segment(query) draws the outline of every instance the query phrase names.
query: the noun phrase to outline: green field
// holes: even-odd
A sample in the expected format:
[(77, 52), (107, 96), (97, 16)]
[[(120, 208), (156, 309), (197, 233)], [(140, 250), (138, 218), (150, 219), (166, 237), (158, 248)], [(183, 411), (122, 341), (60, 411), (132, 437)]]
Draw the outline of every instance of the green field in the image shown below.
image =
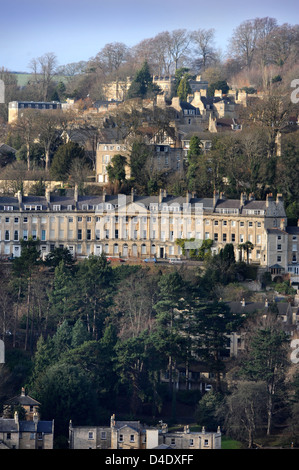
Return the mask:
[[(28, 73), (15, 73), (16, 79), (17, 77), (18, 86), (22, 87), (27, 85), (28, 82), (32, 76), (32, 74)], [(66, 79), (66, 77), (64, 76), (57, 75), (57, 77), (55, 77), (55, 81), (58, 82), (62, 81), (63, 83)]]

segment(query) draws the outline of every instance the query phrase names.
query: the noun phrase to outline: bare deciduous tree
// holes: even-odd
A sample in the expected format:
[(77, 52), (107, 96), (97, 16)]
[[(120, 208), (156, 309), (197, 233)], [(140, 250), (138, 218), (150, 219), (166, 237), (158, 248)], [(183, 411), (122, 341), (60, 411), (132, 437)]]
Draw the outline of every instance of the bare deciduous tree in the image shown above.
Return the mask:
[(176, 29), (169, 33), (168, 42), (168, 48), (169, 54), (173, 61), (174, 65), (174, 70), (176, 71), (178, 69), (179, 63), (187, 53), (189, 51), (189, 47), (191, 40), (191, 34), (185, 29)]
[(59, 110), (47, 110), (47, 112), (40, 112), (36, 114), (38, 121), (38, 139), (41, 145), (43, 145), (45, 153), (45, 169), (49, 171), (50, 165), (50, 153), (51, 147), (58, 135), (59, 129), (61, 132), (61, 120), (64, 119), (62, 112)]
[(31, 60), (29, 65), (32, 70), (33, 74), (33, 80), (35, 84), (38, 87), (42, 101), (46, 101), (48, 98), (49, 91), (50, 89), (50, 85), (56, 73), (57, 63), (57, 58), (55, 54), (51, 52), (47, 52), (42, 56)]
[(113, 43), (109, 43), (104, 46), (99, 53), (95, 56), (94, 60), (94, 64), (103, 71), (105, 75), (117, 74), (121, 66), (129, 59), (130, 55), (130, 48), (123, 43), (119, 42), (115, 42)]
[(195, 53), (199, 55), (199, 59), (197, 61), (202, 69), (205, 70), (206, 66), (214, 62), (216, 58), (216, 54), (214, 44), (214, 39), (215, 29), (199, 29), (191, 34), (192, 40), (196, 47)]
[(37, 134), (36, 119), (36, 111), (33, 109), (24, 109), (17, 121), (13, 123), (12, 128), (19, 132), (26, 146), (27, 167), (28, 171), (31, 169), (30, 158), (31, 147)]

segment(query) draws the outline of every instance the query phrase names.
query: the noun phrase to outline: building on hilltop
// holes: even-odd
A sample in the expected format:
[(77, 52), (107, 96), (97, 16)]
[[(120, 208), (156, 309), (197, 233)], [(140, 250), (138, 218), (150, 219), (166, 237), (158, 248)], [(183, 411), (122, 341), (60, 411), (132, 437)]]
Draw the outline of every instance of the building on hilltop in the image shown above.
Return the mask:
[(42, 110), (55, 110), (62, 109), (62, 103), (58, 102), (59, 101), (44, 102), (22, 101), (13, 101), (9, 102), (8, 111), (8, 124), (17, 121), (22, 114), (25, 109)]

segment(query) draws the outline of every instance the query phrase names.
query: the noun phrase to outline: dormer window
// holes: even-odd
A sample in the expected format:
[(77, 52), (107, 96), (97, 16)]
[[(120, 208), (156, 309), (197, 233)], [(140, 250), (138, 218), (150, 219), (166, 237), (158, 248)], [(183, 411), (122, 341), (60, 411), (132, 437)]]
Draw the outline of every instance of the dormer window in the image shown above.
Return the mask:
[(60, 211), (61, 210), (61, 206), (59, 205), (53, 205), (53, 211)]

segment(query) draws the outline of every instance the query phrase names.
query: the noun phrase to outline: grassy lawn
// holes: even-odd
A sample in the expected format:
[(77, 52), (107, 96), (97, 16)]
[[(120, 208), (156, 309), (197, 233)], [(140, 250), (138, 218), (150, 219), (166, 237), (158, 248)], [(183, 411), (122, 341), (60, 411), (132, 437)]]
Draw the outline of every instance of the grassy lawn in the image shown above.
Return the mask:
[(240, 449), (244, 448), (243, 444), (240, 442), (232, 439), (226, 436), (222, 436), (221, 443), (222, 443), (221, 448), (224, 449)]

